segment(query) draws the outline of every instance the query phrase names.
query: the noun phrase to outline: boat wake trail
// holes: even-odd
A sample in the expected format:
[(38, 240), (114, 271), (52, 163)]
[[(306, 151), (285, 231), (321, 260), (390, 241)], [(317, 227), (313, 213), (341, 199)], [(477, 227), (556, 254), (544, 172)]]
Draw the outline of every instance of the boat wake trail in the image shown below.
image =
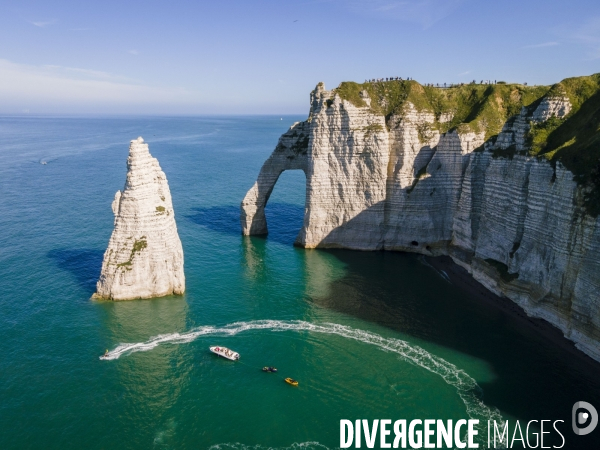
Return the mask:
[(191, 342), (201, 337), (210, 335), (231, 336), (248, 330), (265, 330), (277, 332), (288, 331), (317, 333), (331, 335), (336, 335), (375, 346), (380, 349), (398, 354), (401, 359), (438, 375), (448, 384), (455, 388), (466, 407), (467, 413), (470, 418), (482, 421), (495, 420), (499, 423), (503, 423), (502, 416), (497, 409), (486, 406), (481, 399), (482, 391), (474, 379), (465, 372), (449, 362), (403, 340), (383, 337), (374, 333), (338, 324), (330, 323), (317, 324), (301, 321), (260, 320), (256, 321), (233, 323), (222, 327), (204, 326), (196, 328), (188, 332), (159, 335), (143, 343), (121, 344), (101, 359), (112, 360), (131, 353), (150, 350), (162, 344), (181, 344)]
[(249, 446), (244, 444), (238, 443), (231, 443), (219, 444), (211, 446), (208, 450), (329, 450), (329, 448), (317, 442), (306, 442), (302, 443), (295, 443), (288, 447), (281, 447), (276, 448), (272, 447), (266, 447), (259, 445)]

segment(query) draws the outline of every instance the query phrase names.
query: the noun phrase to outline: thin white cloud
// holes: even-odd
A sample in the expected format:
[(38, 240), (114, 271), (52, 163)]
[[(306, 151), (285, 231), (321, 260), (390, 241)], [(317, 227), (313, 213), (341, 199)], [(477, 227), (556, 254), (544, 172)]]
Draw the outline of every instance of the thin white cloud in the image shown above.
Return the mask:
[[(9, 63), (16, 67), (20, 67), (24, 70), (35, 70), (39, 73), (43, 73), (45, 74), (63, 78), (107, 80), (116, 82), (139, 83), (139, 81), (131, 78), (113, 74), (108, 72), (89, 69), (55, 65), (50, 65), (32, 66), (10, 63), (4, 59), (5, 63)], [(4, 61), (0, 59), (0, 62)]]
[(595, 17), (590, 19), (589, 19), (579, 27), (575, 31), (572, 35), (572, 38), (578, 41), (583, 43), (596, 44), (600, 44), (600, 17)]
[(450, 14), (460, 6), (465, 0), (352, 0), (348, 1), (344, 0), (339, 0), (342, 4), (347, 6), (353, 11), (358, 14), (405, 21), (421, 24), (426, 29)]
[(565, 38), (566, 41), (580, 46), (584, 48), (591, 60), (600, 58), (600, 16), (595, 17), (591, 17), (579, 25), (567, 24), (557, 29), (557, 33)]
[(471, 73), (471, 71), (469, 70), (466, 71), (458, 74), (458, 76), (463, 76)]
[(130, 49), (132, 50), (128, 50), (128, 53), (134, 55), (139, 55), (139, 51), (134, 49)]
[(557, 42), (551, 41), (553, 42), (548, 42), (537, 44), (527, 45), (521, 48), (526, 49), (542, 48), (547, 47), (557, 46), (560, 44)]
[(67, 67), (51, 65), (47, 65), (45, 66), (41, 66), (59, 72), (65, 72), (68, 76), (72, 76), (72, 74), (80, 75), (89, 79), (108, 79), (113, 81), (130, 82), (136, 83), (136, 80), (118, 75), (115, 75), (107, 72), (81, 68)]
[(29, 21), (29, 23), (37, 27), (43, 28), (49, 25), (52, 25), (56, 23), (56, 20), (52, 19), (54, 20), (36, 21)]
[(53, 108), (76, 105), (79, 109), (86, 108), (92, 110), (97, 106), (114, 106), (116, 110), (121, 106), (137, 106), (162, 104), (189, 106), (201, 101), (202, 97), (199, 92), (190, 91), (185, 89), (151, 86), (130, 81), (124, 78), (100, 71), (51, 65), (42, 66), (22, 65), (0, 58), (0, 104), (5, 111), (9, 108), (13, 109), (33, 105), (49, 105)]
[(574, 33), (573, 38), (574, 40), (587, 46), (588, 48), (588, 54), (591, 59), (600, 59), (600, 17), (596, 17), (591, 19), (586, 22)]

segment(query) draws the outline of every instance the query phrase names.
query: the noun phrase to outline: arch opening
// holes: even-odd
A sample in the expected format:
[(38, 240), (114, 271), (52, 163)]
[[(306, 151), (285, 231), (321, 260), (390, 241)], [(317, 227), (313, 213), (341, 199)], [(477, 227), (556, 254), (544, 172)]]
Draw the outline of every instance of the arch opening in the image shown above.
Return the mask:
[(306, 196), (306, 176), (302, 170), (289, 170), (283, 172), (274, 186), (271, 194), (265, 206), (265, 218), (268, 224), (268, 232), (269, 238), (283, 243), (292, 244), (303, 226)]
[[(302, 170), (305, 175), (308, 167), (309, 138), (309, 122), (297, 122), (284, 134), (280, 138), (277, 146), (271, 155), (263, 165), (256, 181), (242, 201), (240, 219), (243, 235), (268, 235), (267, 219), (265, 213), (265, 208), (270, 198), (274, 188), (283, 172), (289, 172), (285, 177), (293, 180), (295, 176), (288, 171), (296, 173)], [(301, 191), (306, 198), (306, 188), (302, 189), (298, 187), (303, 183), (306, 187), (306, 178), (289, 182), (292, 190), (295, 186), (295, 191), (291, 192), (285, 187), (278, 189), (285, 197), (285, 203), (290, 204), (290, 198), (293, 203), (305, 205), (296, 197)]]

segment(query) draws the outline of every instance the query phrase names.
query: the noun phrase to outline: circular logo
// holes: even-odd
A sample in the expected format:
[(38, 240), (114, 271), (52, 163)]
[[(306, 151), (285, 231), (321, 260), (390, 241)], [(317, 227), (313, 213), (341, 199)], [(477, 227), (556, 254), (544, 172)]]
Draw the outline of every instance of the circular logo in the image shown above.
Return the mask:
[[(572, 410), (572, 426), (575, 434), (580, 436), (589, 434), (595, 429), (598, 423), (598, 414), (594, 406), (587, 402), (583, 401), (579, 401), (574, 404)], [(590, 417), (591, 415), (591, 419), (588, 425), (583, 428), (579, 428), (586, 423)], [(577, 412), (581, 409), (587, 410), (585, 412)]]

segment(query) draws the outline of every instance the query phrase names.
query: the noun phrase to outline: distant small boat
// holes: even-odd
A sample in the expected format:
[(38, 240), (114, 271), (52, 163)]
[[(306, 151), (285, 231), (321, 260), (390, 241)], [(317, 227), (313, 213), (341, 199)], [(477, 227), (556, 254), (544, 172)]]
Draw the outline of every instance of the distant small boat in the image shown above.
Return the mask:
[(39, 162), (43, 165), (47, 165), (47, 163), (48, 162), (44, 161)]
[(449, 276), (448, 275), (444, 270), (440, 270), (440, 273), (444, 279), (445, 278), (449, 283), (451, 281)]
[(288, 377), (289, 378), (285, 378), (285, 382), (293, 386), (298, 386), (299, 382), (293, 379)]
[(270, 372), (273, 373), (277, 372), (277, 369), (274, 367), (264, 367), (263, 366), (262, 371), (266, 372)]
[(209, 347), (210, 351), (218, 355), (230, 360), (235, 361), (239, 359), (240, 357), (239, 353), (233, 351), (225, 347), (215, 346), (211, 346), (213, 347)]

